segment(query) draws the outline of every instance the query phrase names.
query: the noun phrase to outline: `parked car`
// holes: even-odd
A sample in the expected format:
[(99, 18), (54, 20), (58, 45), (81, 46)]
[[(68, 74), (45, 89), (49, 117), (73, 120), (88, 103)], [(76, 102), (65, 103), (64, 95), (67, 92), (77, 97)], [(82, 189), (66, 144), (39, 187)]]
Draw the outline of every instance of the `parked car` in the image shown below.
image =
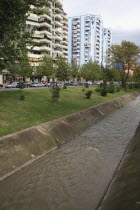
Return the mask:
[(37, 83), (37, 86), (40, 87), (46, 87), (46, 84), (44, 83)]
[(20, 84), (18, 82), (14, 82), (10, 84), (5, 86), (5, 88), (18, 88), (18, 84)]
[(4, 87), (2, 86), (4, 85), (0, 84), (0, 88)]
[(46, 87), (46, 84), (44, 83), (34, 83), (30, 84), (30, 87)]

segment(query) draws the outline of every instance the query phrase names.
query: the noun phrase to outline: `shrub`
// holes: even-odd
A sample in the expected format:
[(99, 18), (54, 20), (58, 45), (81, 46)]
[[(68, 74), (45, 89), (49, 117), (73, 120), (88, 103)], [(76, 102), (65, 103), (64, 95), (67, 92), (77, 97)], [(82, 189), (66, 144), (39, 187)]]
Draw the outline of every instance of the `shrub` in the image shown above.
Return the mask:
[(83, 92), (86, 90), (83, 88), (82, 91)]
[(96, 88), (95, 90), (96, 92), (100, 92), (101, 90), (101, 88)]
[(85, 94), (86, 95), (86, 99), (90, 99), (93, 92), (92, 90), (88, 90)]
[(132, 89), (133, 87), (133, 85), (131, 84), (129, 84), (129, 89)]
[(53, 86), (51, 91), (52, 93), (52, 102), (59, 100), (57, 99), (60, 98), (60, 88), (57, 86)]
[(67, 85), (65, 83), (63, 86), (64, 89), (67, 89)]
[(120, 92), (121, 88), (120, 86), (116, 86), (116, 92)]
[(101, 81), (100, 86), (101, 89), (103, 87), (103, 83)]
[(85, 83), (85, 88), (89, 88), (89, 84), (87, 83)]
[(107, 96), (108, 89), (107, 84), (108, 83), (104, 82), (100, 92), (101, 94), (101, 96)]
[(115, 91), (115, 87), (114, 82), (111, 82), (108, 87), (108, 93), (114, 93)]

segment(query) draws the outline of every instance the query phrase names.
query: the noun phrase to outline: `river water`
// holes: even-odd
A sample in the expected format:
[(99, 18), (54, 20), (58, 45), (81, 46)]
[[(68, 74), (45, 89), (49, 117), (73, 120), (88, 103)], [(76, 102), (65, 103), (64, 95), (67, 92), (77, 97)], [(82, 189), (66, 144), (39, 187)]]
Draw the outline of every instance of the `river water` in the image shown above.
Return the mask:
[(61, 147), (30, 165), (14, 175), (4, 180), (0, 184), (0, 210), (95, 210), (114, 173), (117, 166), (122, 157), (125, 150), (133, 135), (140, 120), (140, 97), (137, 97), (137, 99), (132, 101), (124, 107), (111, 114), (88, 129), (82, 134)]

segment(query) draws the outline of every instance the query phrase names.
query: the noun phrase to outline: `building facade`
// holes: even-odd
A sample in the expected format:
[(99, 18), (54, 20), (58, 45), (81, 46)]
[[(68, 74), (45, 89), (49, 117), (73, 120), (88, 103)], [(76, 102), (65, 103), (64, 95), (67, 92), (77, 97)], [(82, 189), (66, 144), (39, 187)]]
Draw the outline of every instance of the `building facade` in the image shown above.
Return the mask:
[(80, 66), (86, 63), (91, 59), (94, 61), (96, 61), (101, 65), (103, 62), (103, 57), (105, 57), (103, 52), (105, 52), (104, 45), (103, 41), (104, 41), (103, 25), (103, 21), (99, 15), (85, 15), (81, 16), (78, 16), (69, 18), (68, 22), (69, 30), (68, 41), (69, 39), (69, 54), (68, 59), (69, 63), (75, 62)]
[(28, 47), (29, 49), (29, 59), (32, 63), (32, 65), (39, 65), (39, 61), (40, 63), (44, 55), (49, 55), (53, 57), (54, 58), (58, 56), (62, 56), (68, 59), (68, 19), (67, 15), (64, 11), (62, 2), (60, 0), (56, 0), (52, 2), (49, 2), (49, 6), (46, 8), (42, 8), (41, 14), (40, 15), (37, 9), (33, 7), (32, 6), (30, 12), (29, 10), (29, 15), (27, 19), (26, 24), (27, 29), (32, 29), (36, 27), (36, 29), (33, 35), (33, 37), (34, 47)]
[(103, 28), (103, 49), (102, 53), (103, 51), (102, 60), (102, 65), (105, 67), (107, 65), (109, 56), (108, 53), (109, 49), (111, 48), (112, 42), (112, 32), (110, 28)]
[[(32, 39), (33, 43), (33, 47), (27, 46), (29, 50), (28, 56), (32, 66), (38, 66), (44, 56), (45, 55), (49, 55), (53, 57), (54, 58), (61, 55), (67, 59), (68, 59), (68, 19), (67, 15), (64, 11), (63, 8), (63, 4), (61, 0), (55, 0), (51, 2), (48, 2), (48, 6), (38, 9), (32, 6), (31, 7), (29, 13), (28, 11), (28, 15), (26, 23), (26, 30), (30, 30), (34, 29), (33, 37)], [(12, 78), (7, 71), (4, 71), (0, 76), (0, 84), (8, 83), (12, 81)], [(15, 77), (15, 79), (19, 80), (19, 77)]]

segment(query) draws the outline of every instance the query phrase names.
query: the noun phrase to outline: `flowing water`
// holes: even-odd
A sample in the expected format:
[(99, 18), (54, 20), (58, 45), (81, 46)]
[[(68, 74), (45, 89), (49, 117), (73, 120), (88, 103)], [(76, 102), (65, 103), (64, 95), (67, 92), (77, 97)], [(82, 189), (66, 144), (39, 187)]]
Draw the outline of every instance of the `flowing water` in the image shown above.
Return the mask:
[(45, 156), (14, 175), (4, 180), (0, 184), (0, 210), (94, 210), (102, 197), (104, 192), (108, 185), (120, 161), (127, 146), (135, 132), (137, 126), (140, 120), (140, 97), (137, 97), (137, 99), (131, 102), (121, 109), (113, 113), (106, 117), (101, 121), (91, 127), (79, 136), (74, 139), (53, 152)]

